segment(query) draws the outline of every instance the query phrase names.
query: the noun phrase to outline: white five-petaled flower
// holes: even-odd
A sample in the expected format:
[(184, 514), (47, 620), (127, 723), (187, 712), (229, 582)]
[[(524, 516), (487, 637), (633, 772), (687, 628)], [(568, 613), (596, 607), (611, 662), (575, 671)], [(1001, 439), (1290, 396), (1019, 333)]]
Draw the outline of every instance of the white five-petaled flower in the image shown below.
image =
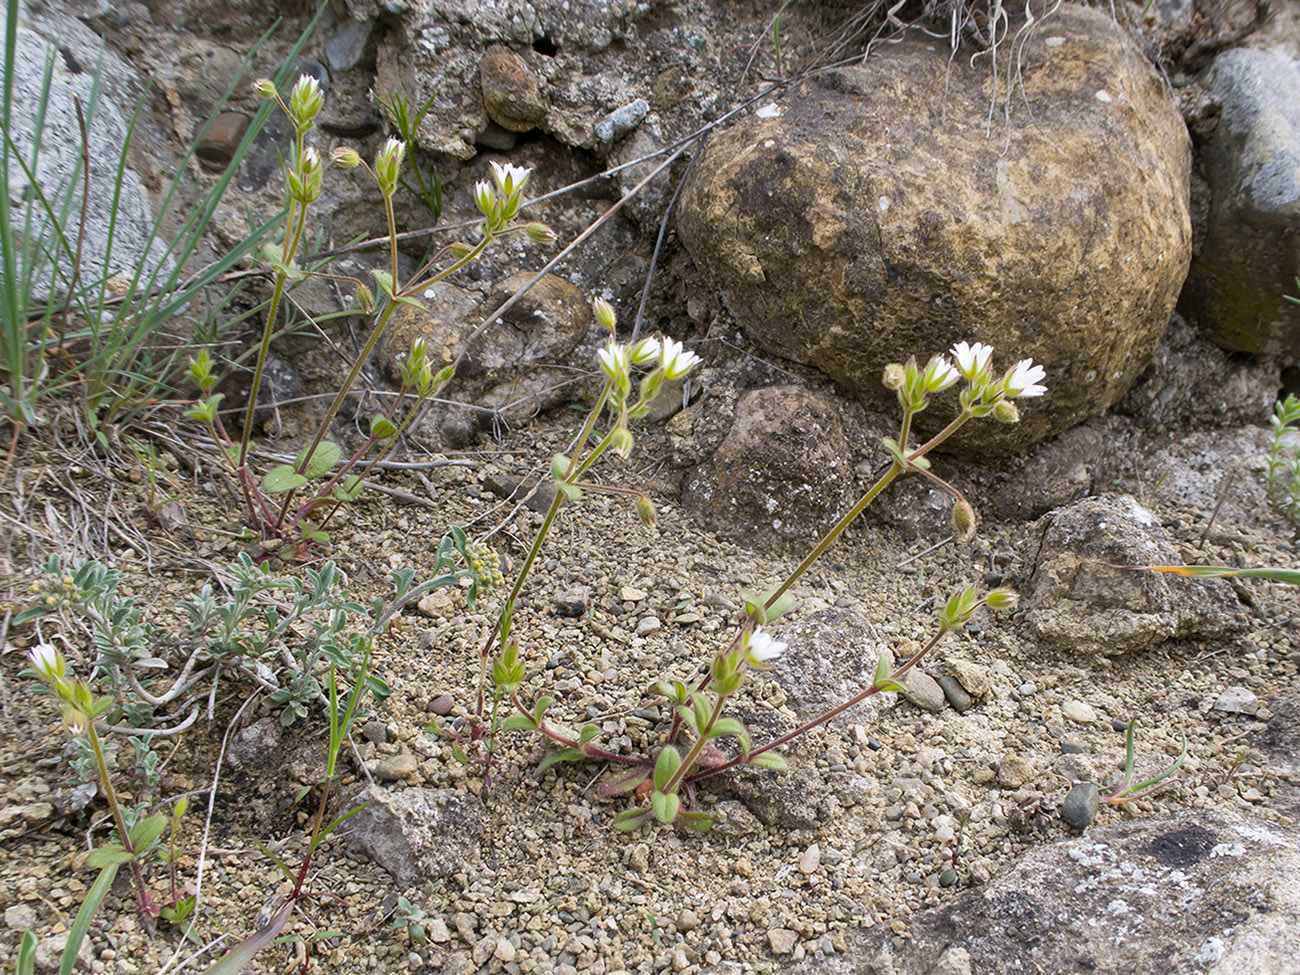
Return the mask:
[(494, 199), (491, 182), (484, 180), (475, 183), (474, 188), (474, 195), (475, 203), (482, 213), (486, 215), (490, 213)]
[(628, 354), (625, 346), (611, 341), (608, 345), (598, 350), (598, 357), (600, 368), (611, 380), (615, 380), (620, 376), (626, 375), (628, 368)]
[(749, 636), (745, 649), (746, 662), (751, 666), (760, 669), (766, 668), (771, 661), (779, 657), (786, 650), (786, 644), (774, 638), (760, 628), (756, 628)]
[(637, 365), (646, 365), (660, 358), (661, 354), (661, 347), (657, 338), (649, 337), (641, 340), (629, 349), (629, 357), (631, 362)]
[(944, 358), (937, 356), (927, 364), (924, 375), (924, 384), (927, 392), (939, 392), (951, 386), (961, 378), (959, 371)]
[(34, 670), (44, 679), (51, 682), (56, 682), (64, 676), (64, 666), (62, 658), (57, 649), (52, 644), (42, 643), (34, 647), (29, 653), (29, 659)]
[(531, 174), (531, 169), (492, 161), (491, 165), (493, 178), (502, 194), (509, 197), (522, 189)]
[(686, 375), (691, 369), (701, 361), (698, 355), (690, 351), (685, 351), (682, 344), (669, 337), (665, 337), (662, 346), (662, 368), (666, 379), (676, 379)]
[(978, 342), (971, 345), (964, 341), (956, 343), (950, 351), (956, 360), (958, 370), (962, 376), (969, 380), (974, 379), (985, 367), (988, 362), (992, 352), (991, 346)]
[(1006, 396), (1010, 398), (1042, 396), (1046, 391), (1046, 387), (1039, 382), (1045, 377), (1045, 369), (1040, 365), (1035, 365), (1032, 359), (1024, 359), (1017, 363), (1006, 379)]

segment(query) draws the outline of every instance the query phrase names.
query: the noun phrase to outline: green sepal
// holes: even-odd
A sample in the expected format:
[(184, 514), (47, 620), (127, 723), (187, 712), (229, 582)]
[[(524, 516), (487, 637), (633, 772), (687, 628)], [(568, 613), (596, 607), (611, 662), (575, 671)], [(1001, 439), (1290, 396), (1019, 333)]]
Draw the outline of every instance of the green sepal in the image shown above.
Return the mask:
[(668, 782), (681, 766), (682, 762), (681, 756), (673, 746), (665, 746), (660, 752), (656, 760), (654, 775), (654, 783), (656, 790), (663, 790)]
[(538, 769), (539, 774), (545, 771), (552, 766), (561, 762), (583, 760), (586, 756), (579, 748), (566, 748), (554, 752), (548, 753), (539, 764)]
[(782, 755), (774, 751), (767, 751), (753, 756), (748, 760), (748, 764), (758, 767), (782, 772), (788, 768), (788, 764)]
[[(335, 443), (328, 441), (322, 441), (317, 447), (301, 473), (309, 480), (315, 479), (326, 473), (337, 463), (341, 456), (341, 448)], [(295, 469), (303, 466), (306, 451), (300, 452), (295, 461)]]
[(297, 489), (308, 483), (308, 478), (297, 473), (293, 465), (283, 464), (269, 470), (263, 480), (263, 489), (269, 494), (273, 495)]
[(671, 824), (676, 819), (680, 806), (680, 799), (676, 794), (656, 791), (651, 794), (652, 809), (656, 819), (665, 824)]
[(370, 435), (375, 438), (381, 440), (390, 438), (397, 433), (398, 427), (390, 420), (381, 414), (377, 414), (371, 417), (370, 424)]

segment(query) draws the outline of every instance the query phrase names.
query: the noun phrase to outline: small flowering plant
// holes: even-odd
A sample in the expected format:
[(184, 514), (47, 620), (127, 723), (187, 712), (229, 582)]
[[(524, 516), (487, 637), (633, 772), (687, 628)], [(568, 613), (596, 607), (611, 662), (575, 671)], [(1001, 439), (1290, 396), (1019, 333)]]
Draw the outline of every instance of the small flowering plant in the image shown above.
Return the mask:
[[(628, 832), (652, 821), (707, 831), (713, 819), (696, 805), (695, 786), (703, 779), (743, 766), (780, 770), (787, 766), (778, 749), (873, 695), (903, 688), (898, 681), (950, 632), (961, 629), (981, 607), (1004, 612), (1016, 606), (1016, 593), (998, 588), (981, 595), (974, 585), (954, 592), (937, 614), (935, 631), (922, 647), (896, 666), (882, 653), (872, 682), (847, 700), (773, 740), (756, 747), (744, 723), (725, 712), (750, 675), (778, 666), (785, 645), (771, 627), (793, 604), (789, 590), (889, 484), (904, 474), (922, 475), (954, 496), (954, 534), (964, 542), (975, 533), (974, 509), (955, 487), (933, 474), (926, 455), (973, 419), (991, 417), (1002, 424), (1019, 421), (1017, 401), (1045, 395), (1045, 369), (1025, 358), (1000, 375), (992, 367), (992, 348), (982, 343), (957, 342), (947, 356), (935, 356), (922, 366), (915, 359), (887, 366), (882, 381), (897, 394), (903, 415), (898, 436), (881, 442), (892, 461), (888, 469), (776, 587), (763, 593), (744, 593), (745, 619), (729, 643), (714, 656), (702, 675), (690, 680), (661, 679), (652, 690), (669, 703), (672, 718), (659, 747), (652, 756), (627, 755), (600, 745), (601, 728), (589, 723), (575, 734), (546, 720), (554, 699), (545, 696), (528, 706), (520, 693), (528, 672), (512, 623), (516, 601), (560, 508), (591, 490), (636, 497), (638, 514), (649, 523), (654, 507), (640, 492), (580, 480), (608, 450), (627, 457), (635, 443), (628, 422), (643, 417), (665, 380), (684, 376), (701, 361), (672, 338), (648, 338), (629, 344), (616, 340), (614, 311), (606, 302), (596, 301), (594, 314), (611, 338), (596, 352), (603, 388), (570, 453), (553, 458), (554, 499), (493, 629), (482, 649), (477, 711), (467, 736), (458, 737), (453, 753), (464, 762), (470, 760), (460, 745), (486, 737), (489, 775), (495, 738), (499, 731), (524, 730), (538, 733), (559, 747), (542, 761), (542, 769), (562, 761), (592, 759), (619, 767), (599, 787), (604, 796), (634, 794), (637, 802), (614, 819), (614, 827)], [(913, 420), (938, 395), (960, 384), (958, 415), (922, 445), (911, 444)], [(608, 413), (609, 431), (592, 444), (598, 422)], [(503, 704), (511, 712), (502, 720), (499, 716)], [(432, 725), (429, 733), (446, 733)]]
[[(352, 147), (336, 148), (327, 161), (306, 141), (325, 100), (317, 79), (303, 74), (284, 99), (272, 81), (261, 79), (253, 86), (259, 95), (278, 104), (294, 126), (295, 139), (283, 173), (286, 202), (284, 238), (263, 248), (262, 256), (273, 275), (274, 285), (243, 418), (242, 433), (233, 437), (221, 419), (213, 360), (205, 349), (190, 361), (190, 378), (201, 394), (188, 416), (203, 423), (220, 449), (219, 460), (234, 477), (252, 527), (260, 536), (264, 550), (271, 553), (288, 540), (303, 546), (328, 541), (327, 526), (341, 507), (357, 497), (367, 478), (455, 372), (450, 366), (434, 371), (423, 341), (417, 339), (400, 366), (400, 388), (385, 410), (370, 417), (368, 433), (354, 450), (346, 455), (340, 445), (326, 438), (332, 423), (399, 305), (420, 306), (419, 294), (478, 259), (495, 239), (520, 229), (534, 240), (549, 241), (555, 237), (544, 224), (514, 225), (531, 171), (508, 164), (492, 163), (492, 178), (476, 185), (473, 198), (484, 217), (478, 244), (452, 243), (435, 254), (405, 282), (400, 281), (394, 197), (402, 182), (402, 171), (408, 148), (403, 139), (387, 138), (369, 165)], [(383, 202), (388, 240), (388, 267), (371, 270), (372, 285), (352, 280), (363, 312), (375, 315), (370, 335), (343, 380), (308, 446), (291, 463), (274, 466), (259, 479), (250, 468), (250, 445), (259, 393), (281, 304), (287, 292), (313, 274), (298, 263), (309, 207), (320, 198), (326, 169), (331, 165), (344, 169), (361, 168), (375, 184)]]

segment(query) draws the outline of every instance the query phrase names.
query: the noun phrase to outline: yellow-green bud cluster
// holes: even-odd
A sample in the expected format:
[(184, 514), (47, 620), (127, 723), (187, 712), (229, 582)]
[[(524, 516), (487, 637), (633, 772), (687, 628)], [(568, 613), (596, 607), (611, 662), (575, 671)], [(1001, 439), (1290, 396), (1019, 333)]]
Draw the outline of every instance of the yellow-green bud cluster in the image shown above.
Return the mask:
[(485, 544), (480, 542), (469, 542), (466, 547), (469, 567), (482, 591), (486, 593), (505, 584), (497, 553)]

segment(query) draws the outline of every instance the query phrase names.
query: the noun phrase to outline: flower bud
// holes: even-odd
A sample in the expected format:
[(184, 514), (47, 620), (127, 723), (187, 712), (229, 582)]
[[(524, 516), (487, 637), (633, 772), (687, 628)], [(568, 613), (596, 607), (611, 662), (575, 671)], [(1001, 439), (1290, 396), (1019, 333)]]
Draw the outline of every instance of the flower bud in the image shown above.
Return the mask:
[(406, 150), (406, 143), (399, 139), (390, 137), (380, 149), (375, 160), (374, 172), (381, 191), (386, 196), (390, 196), (395, 192), (398, 182), (401, 166)]
[(545, 224), (537, 222), (527, 224), (526, 233), (529, 238), (540, 243), (553, 243), (558, 237), (551, 228)]
[(897, 390), (901, 388), (906, 378), (905, 368), (900, 364), (896, 363), (891, 363), (885, 367), (882, 382), (886, 388), (892, 390)]
[(477, 208), (485, 215), (489, 215), (492, 211), (492, 208), (495, 197), (491, 184), (488, 180), (478, 181), (474, 186), (474, 197)]
[(611, 433), (610, 442), (611, 448), (624, 459), (630, 457), (634, 442), (634, 437), (626, 427), (618, 427)]
[(602, 328), (613, 331), (616, 323), (616, 317), (615, 312), (611, 304), (604, 299), (599, 297), (593, 300), (593, 312), (597, 322)]
[(657, 512), (654, 505), (649, 498), (643, 495), (638, 497), (636, 504), (636, 512), (638, 517), (643, 524), (648, 527), (652, 527), (655, 523), (657, 518)]
[(1019, 422), (1020, 417), (1018, 409), (1015, 404), (1008, 400), (1000, 400), (994, 405), (992, 414), (997, 421), (1006, 424), (1013, 424)]
[(374, 298), (373, 293), (369, 287), (363, 283), (357, 285), (356, 295), (359, 307), (363, 313), (368, 314), (373, 310), (374, 304)]
[(273, 81), (266, 78), (260, 78), (254, 82), (252, 87), (256, 94), (265, 99), (273, 99), (277, 97), (277, 90)]
[(953, 525), (958, 542), (963, 544), (969, 541), (975, 534), (977, 522), (976, 514), (972, 505), (964, 497), (955, 501), (952, 512)]
[(354, 148), (347, 146), (335, 148), (332, 152), (331, 157), (334, 164), (346, 169), (356, 168), (361, 162), (361, 158), (358, 152)]
[(316, 78), (308, 74), (302, 74), (295, 84), (290, 95), (289, 114), (299, 132), (304, 132), (311, 128), (323, 105), (323, 93)]
[(1005, 611), (1013, 609), (1018, 604), (1019, 596), (1015, 591), (1003, 588), (997, 588), (987, 593), (986, 602), (990, 609), (998, 611)]

